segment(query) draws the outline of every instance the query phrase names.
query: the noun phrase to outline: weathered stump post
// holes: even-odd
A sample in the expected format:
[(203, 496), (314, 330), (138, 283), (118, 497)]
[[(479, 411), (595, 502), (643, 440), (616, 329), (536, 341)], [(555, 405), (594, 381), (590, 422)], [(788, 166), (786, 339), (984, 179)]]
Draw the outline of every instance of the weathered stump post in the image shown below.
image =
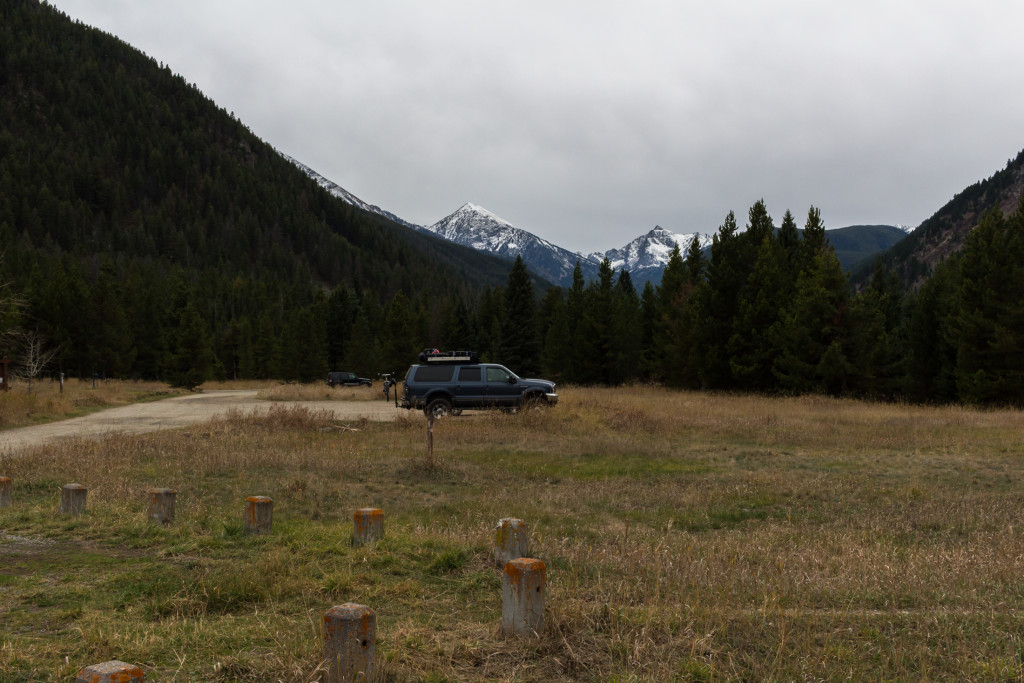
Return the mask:
[(61, 490), (60, 513), (63, 515), (78, 515), (83, 513), (86, 508), (87, 492), (87, 487), (76, 483), (64, 485)]
[(273, 513), (273, 502), (271, 498), (264, 496), (251, 496), (246, 499), (246, 508), (244, 526), (244, 531), (247, 533), (259, 534), (270, 533), (272, 529)]
[(538, 635), (542, 628), (546, 579), (546, 566), (542, 560), (527, 558), (520, 558), (506, 563), (503, 574), (502, 629), (504, 635), (514, 635), (522, 637), (530, 637)]
[(382, 510), (377, 508), (363, 508), (355, 511), (353, 521), (353, 545), (358, 546), (374, 542), (383, 537), (383, 528), (384, 514)]
[(376, 627), (374, 610), (366, 606), (352, 603), (331, 607), (324, 615), (323, 634), (323, 656), (328, 664), (327, 682), (332, 683), (339, 683), (357, 680), (369, 681), (373, 679), (373, 673)]
[(0, 477), (0, 508), (10, 507), (12, 503), (12, 479), (8, 477)]
[(106, 662), (85, 667), (78, 672), (75, 683), (130, 683), (136, 681), (144, 681), (144, 673), (139, 667), (116, 660)]
[(169, 524), (173, 522), (175, 514), (176, 490), (165, 488), (152, 488), (148, 490), (149, 500), (148, 513), (147, 517), (150, 522), (158, 524)]
[(529, 556), (529, 529), (527, 523), (517, 518), (502, 518), (496, 526), (493, 553), (497, 566), (503, 568), (509, 561)]
[(427, 466), (432, 468), (434, 463), (433, 456), (433, 424), (434, 420), (432, 415), (428, 415), (427, 420), (427, 453), (426, 460)]

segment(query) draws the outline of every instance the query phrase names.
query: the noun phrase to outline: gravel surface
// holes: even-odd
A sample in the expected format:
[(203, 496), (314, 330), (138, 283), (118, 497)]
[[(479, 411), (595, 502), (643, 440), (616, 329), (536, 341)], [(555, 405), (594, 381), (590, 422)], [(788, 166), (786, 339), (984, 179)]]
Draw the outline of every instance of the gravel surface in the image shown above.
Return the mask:
[(0, 454), (11, 455), (26, 447), (39, 445), (62, 438), (99, 436), (119, 432), (135, 433), (182, 427), (221, 415), (233, 409), (246, 412), (256, 409), (268, 409), (273, 406), (287, 406), (302, 405), (318, 411), (331, 411), (340, 420), (359, 420), (390, 421), (407, 412), (385, 401), (320, 401), (298, 402), (258, 400), (256, 390), (215, 390), (151, 402), (134, 404), (101, 411), (85, 416), (47, 424), (0, 431)]

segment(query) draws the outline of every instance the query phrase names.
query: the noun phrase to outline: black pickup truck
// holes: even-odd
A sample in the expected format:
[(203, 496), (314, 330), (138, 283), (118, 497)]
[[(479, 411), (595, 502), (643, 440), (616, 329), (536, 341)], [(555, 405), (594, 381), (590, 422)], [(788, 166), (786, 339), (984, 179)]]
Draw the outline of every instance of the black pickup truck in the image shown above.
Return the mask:
[(554, 382), (540, 379), (523, 379), (502, 365), (479, 362), (476, 352), (448, 352), (426, 351), (420, 354), (420, 363), (411, 366), (403, 381), (399, 405), (408, 409), (423, 409), (428, 416), (438, 418), (470, 408), (496, 408), (510, 410), (530, 406), (553, 406), (558, 400)]

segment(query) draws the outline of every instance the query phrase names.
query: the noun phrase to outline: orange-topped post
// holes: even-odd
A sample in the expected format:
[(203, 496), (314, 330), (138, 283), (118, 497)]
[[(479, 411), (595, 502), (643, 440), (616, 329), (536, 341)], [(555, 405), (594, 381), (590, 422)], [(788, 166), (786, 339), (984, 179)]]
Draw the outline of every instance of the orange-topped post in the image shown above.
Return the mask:
[(514, 635), (522, 637), (530, 637), (538, 635), (542, 629), (546, 583), (546, 565), (542, 560), (530, 558), (520, 558), (508, 562), (503, 570), (502, 631), (505, 636)]
[(88, 666), (79, 671), (74, 683), (133, 683), (139, 681), (144, 681), (144, 672), (139, 667), (116, 660)]
[(245, 533), (261, 534), (270, 533), (272, 529), (273, 513), (273, 500), (265, 496), (251, 496), (246, 499), (246, 506), (244, 524)]
[(86, 509), (87, 493), (87, 489), (85, 486), (75, 483), (63, 485), (61, 490), (60, 513), (63, 515), (78, 515), (84, 513)]
[(148, 492), (149, 503), (147, 517), (150, 522), (160, 524), (169, 524), (173, 522), (175, 514), (176, 491), (168, 488), (150, 488)]
[(355, 511), (353, 519), (353, 545), (357, 546), (372, 543), (383, 537), (384, 512), (377, 508), (363, 508)]
[(330, 608), (325, 614), (323, 620), (323, 656), (328, 668), (327, 682), (338, 683), (359, 680), (368, 681), (373, 680), (373, 665), (376, 631), (375, 612), (365, 605), (347, 603)]
[(529, 556), (529, 528), (526, 522), (516, 518), (502, 518), (496, 526), (493, 553), (497, 566), (503, 568), (508, 561)]

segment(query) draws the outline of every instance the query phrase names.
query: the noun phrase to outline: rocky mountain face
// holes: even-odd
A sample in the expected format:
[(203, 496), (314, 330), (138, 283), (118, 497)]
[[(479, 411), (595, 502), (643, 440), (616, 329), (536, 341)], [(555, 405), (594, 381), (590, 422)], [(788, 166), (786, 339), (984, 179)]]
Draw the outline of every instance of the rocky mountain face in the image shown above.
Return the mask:
[(483, 208), (468, 202), (451, 214), (424, 229), (438, 236), (450, 241), (511, 259), (519, 255), (531, 271), (553, 283), (565, 286), (571, 285), (575, 264), (579, 261), (584, 280), (596, 278), (598, 262), (589, 257), (567, 250), (524, 230), (518, 228)]
[[(936, 265), (960, 250), (966, 237), (988, 210), (998, 206), (1005, 215), (1015, 210), (1024, 192), (1024, 150), (1008, 162), (1006, 167), (987, 179), (976, 183), (966, 188), (919, 226), (907, 237), (882, 255), (883, 265), (897, 272), (908, 286), (916, 288), (930, 275)], [(870, 264), (862, 264), (853, 273), (854, 284), (862, 284), (870, 275)]]
[(702, 249), (709, 247), (713, 239), (710, 235), (699, 233), (674, 233), (658, 225), (649, 232), (636, 238), (622, 248), (609, 250), (603, 254), (598, 253), (591, 255), (599, 261), (604, 258), (608, 258), (613, 268), (617, 269), (624, 268), (628, 270), (635, 285), (640, 286), (647, 281), (658, 283), (674, 246), (678, 245), (683, 256), (695, 237)]

